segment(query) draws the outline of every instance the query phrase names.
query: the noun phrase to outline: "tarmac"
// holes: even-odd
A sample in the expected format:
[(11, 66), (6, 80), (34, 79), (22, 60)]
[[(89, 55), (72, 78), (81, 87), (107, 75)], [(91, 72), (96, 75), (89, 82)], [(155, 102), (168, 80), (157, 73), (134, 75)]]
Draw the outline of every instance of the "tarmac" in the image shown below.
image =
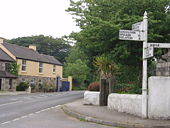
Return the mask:
[(62, 106), (63, 111), (69, 115), (78, 119), (91, 122), (105, 125), (122, 128), (170, 128), (170, 120), (159, 120), (145, 119), (132, 115), (125, 113), (118, 112), (114, 110), (110, 110), (106, 107), (108, 106), (100, 106), (88, 105), (84, 105), (83, 99), (73, 102), (69, 103)]
[(16, 91), (12, 92), (4, 91), (0, 91), (0, 96), (13, 95), (17, 95), (26, 94), (30, 94), (30, 92), (24, 91)]

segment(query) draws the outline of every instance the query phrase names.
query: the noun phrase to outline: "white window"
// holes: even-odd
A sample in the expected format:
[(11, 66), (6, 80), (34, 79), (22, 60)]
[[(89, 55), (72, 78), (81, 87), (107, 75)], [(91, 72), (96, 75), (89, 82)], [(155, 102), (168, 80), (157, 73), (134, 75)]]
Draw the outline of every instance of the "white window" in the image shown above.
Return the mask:
[(39, 63), (39, 73), (42, 73), (43, 71), (43, 63)]
[(26, 60), (22, 60), (22, 71), (26, 71)]
[(56, 67), (57, 66), (53, 65), (53, 73), (57, 72), (56, 71)]

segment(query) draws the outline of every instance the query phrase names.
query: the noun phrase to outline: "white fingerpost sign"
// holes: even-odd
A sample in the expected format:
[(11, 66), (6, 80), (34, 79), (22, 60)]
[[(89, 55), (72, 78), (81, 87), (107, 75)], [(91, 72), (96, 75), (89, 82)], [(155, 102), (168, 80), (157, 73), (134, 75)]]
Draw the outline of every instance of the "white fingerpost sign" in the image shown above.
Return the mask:
[(132, 25), (132, 30), (120, 30), (119, 33), (119, 39), (124, 40), (128, 40), (143, 41), (143, 71), (142, 88), (142, 116), (143, 118), (147, 118), (148, 114), (148, 108), (147, 91), (147, 58), (151, 57), (152, 55), (153, 57), (153, 47), (148, 47), (147, 43), (148, 39), (147, 41), (148, 25), (148, 21), (147, 12), (145, 11), (143, 19), (143, 21), (141, 22), (136, 23)]
[(119, 39), (122, 40), (129, 40), (142, 41), (144, 40), (143, 32), (131, 30), (119, 30)]
[(139, 23), (132, 24), (132, 30), (137, 31), (142, 31), (143, 29), (143, 22), (137, 22)]
[(170, 48), (170, 43), (148, 43), (148, 47), (159, 48)]
[(144, 52), (145, 54), (144, 58), (149, 58), (154, 56), (154, 49), (151, 45), (151, 47), (146, 47)]
[(148, 100), (147, 78), (147, 58), (149, 58), (153, 56), (154, 48), (170, 48), (170, 43), (147, 43), (148, 41), (148, 21), (147, 12), (145, 11), (143, 19), (143, 21), (141, 22), (136, 23), (132, 25), (132, 30), (120, 30), (119, 33), (119, 39), (124, 40), (130, 40), (143, 41), (143, 70), (142, 87), (142, 116), (143, 118), (147, 118), (148, 116)]

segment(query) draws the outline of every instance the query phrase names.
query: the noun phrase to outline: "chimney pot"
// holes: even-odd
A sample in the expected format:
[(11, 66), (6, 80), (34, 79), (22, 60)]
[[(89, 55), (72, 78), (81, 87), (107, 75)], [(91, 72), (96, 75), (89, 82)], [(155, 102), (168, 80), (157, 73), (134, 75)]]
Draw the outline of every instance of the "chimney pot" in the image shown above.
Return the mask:
[(0, 38), (0, 44), (4, 43), (5, 41), (5, 39), (1, 37)]
[(36, 45), (29, 45), (29, 49), (31, 49), (35, 51), (36, 51)]

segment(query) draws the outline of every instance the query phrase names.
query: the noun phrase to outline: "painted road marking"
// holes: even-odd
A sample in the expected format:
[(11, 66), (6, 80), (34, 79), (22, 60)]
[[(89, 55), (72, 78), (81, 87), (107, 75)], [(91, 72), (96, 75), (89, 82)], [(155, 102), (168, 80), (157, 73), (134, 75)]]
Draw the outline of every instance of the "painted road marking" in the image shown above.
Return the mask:
[(0, 104), (0, 107), (12, 104), (23, 102), (24, 101), (17, 101), (8, 103), (2, 104)]
[(3, 125), (13, 122), (26, 118), (30, 116), (32, 116), (36, 114), (38, 114), (42, 112), (50, 110), (56, 108), (60, 107), (62, 105), (56, 105), (58, 106), (51, 107), (44, 109), (41, 110), (33, 113), (27, 114), (29, 115), (22, 116), (18, 118), (13, 119), (12, 121), (7, 121), (0, 124), (1, 125)]

